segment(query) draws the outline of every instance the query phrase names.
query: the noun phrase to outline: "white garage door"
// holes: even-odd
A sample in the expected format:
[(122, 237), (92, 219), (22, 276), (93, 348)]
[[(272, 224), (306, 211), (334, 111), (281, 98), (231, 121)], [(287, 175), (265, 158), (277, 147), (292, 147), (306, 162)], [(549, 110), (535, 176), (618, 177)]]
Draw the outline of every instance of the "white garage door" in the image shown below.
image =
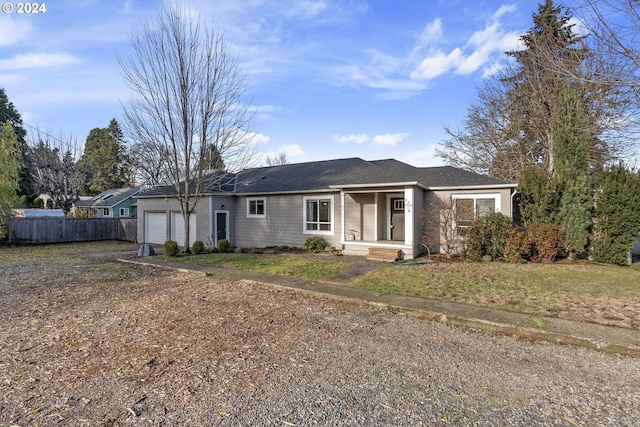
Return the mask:
[[(171, 239), (177, 242), (179, 246), (183, 247), (184, 241), (184, 220), (180, 212), (171, 212)], [(194, 212), (190, 216), (190, 224), (189, 239), (190, 245), (195, 241), (196, 237), (196, 216)]]
[(145, 243), (154, 243), (163, 244), (167, 240), (166, 235), (166, 214), (164, 213), (145, 212)]

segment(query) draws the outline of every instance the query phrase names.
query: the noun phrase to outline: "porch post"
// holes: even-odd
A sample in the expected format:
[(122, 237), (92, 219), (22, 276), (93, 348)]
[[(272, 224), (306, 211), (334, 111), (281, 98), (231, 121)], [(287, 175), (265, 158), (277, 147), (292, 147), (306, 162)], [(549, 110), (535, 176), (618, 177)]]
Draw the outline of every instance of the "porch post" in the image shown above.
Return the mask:
[(414, 215), (415, 211), (414, 188), (408, 186), (404, 188), (405, 210), (405, 245), (413, 247), (414, 245), (415, 226)]
[(341, 244), (345, 244), (345, 194), (344, 190), (340, 190), (340, 204), (341, 226), (341, 235), (340, 240)]

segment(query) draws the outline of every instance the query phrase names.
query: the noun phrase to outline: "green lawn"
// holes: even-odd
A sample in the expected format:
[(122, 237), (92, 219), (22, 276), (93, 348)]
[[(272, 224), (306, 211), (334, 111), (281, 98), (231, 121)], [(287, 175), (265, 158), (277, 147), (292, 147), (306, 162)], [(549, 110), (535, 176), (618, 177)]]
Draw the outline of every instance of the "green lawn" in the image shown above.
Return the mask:
[(349, 268), (350, 263), (336, 260), (336, 258), (325, 259), (321, 258), (316, 259), (290, 254), (248, 254), (216, 253), (214, 254), (204, 254), (175, 258), (165, 258), (169, 260), (193, 264), (249, 271), (258, 271), (273, 274), (277, 274), (297, 277), (309, 280), (318, 280), (333, 276)]
[(375, 290), (379, 292), (407, 295), (495, 308), (538, 315), (554, 316), (629, 327), (640, 327), (640, 267), (623, 267), (585, 263), (579, 264), (522, 264), (458, 262), (399, 267), (391, 265), (386, 265), (354, 281), (353, 286)]
[[(420, 297), (487, 307), (530, 314), (534, 316), (553, 316), (640, 329), (640, 266), (623, 267), (586, 263), (524, 264), (457, 262), (437, 262), (433, 264), (406, 266), (383, 264), (366, 274), (349, 282), (341, 281), (342, 285), (358, 287), (379, 292)], [(293, 276), (310, 280), (331, 280), (332, 276), (345, 271), (352, 265), (349, 261), (338, 258), (310, 257), (297, 254), (221, 254), (217, 253), (174, 258), (170, 260), (188, 263)]]

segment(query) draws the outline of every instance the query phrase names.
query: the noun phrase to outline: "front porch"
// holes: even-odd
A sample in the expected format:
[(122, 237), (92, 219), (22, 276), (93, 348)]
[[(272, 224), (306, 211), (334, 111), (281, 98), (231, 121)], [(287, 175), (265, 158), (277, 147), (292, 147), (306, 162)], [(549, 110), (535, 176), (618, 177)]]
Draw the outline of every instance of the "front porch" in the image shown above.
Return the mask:
[(422, 206), (422, 191), (417, 191), (413, 185), (398, 186), (390, 188), (376, 188), (341, 189), (341, 214), (342, 218), (341, 239), (342, 248), (345, 255), (356, 255), (375, 258), (382, 258), (393, 261), (394, 253), (401, 259), (414, 259), (418, 254), (416, 246), (420, 243), (416, 233), (416, 217), (414, 213), (414, 206)]

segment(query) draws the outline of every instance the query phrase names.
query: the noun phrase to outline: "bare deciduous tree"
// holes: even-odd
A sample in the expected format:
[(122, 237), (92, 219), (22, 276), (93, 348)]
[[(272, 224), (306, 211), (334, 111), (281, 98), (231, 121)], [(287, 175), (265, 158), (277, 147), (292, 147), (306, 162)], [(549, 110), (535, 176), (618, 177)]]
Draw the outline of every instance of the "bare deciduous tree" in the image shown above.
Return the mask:
[(34, 190), (41, 194), (45, 194), (51, 199), (54, 208), (69, 210), (73, 202), (78, 201), (80, 188), (85, 184), (83, 174), (79, 173), (77, 162), (81, 150), (80, 145), (75, 138), (62, 136), (54, 137), (45, 132), (36, 131), (34, 138), (30, 143), (27, 151), (29, 160), (29, 173), (33, 183)]
[(272, 166), (276, 166), (289, 164), (289, 162), (287, 158), (286, 153), (280, 153), (279, 155), (275, 156), (267, 156), (265, 160), (265, 165), (270, 167)]
[(450, 197), (443, 199), (438, 196), (433, 196), (433, 198), (423, 212), (423, 241), (431, 248), (436, 248), (438, 252), (443, 252), (447, 258), (451, 258), (455, 254), (463, 250), (465, 239), (465, 235), (462, 227), (470, 225), (475, 216), (473, 205), (470, 205)]
[[(222, 33), (206, 25), (195, 13), (180, 9), (176, 6), (164, 6), (153, 20), (145, 22), (141, 31), (130, 38), (135, 56), (129, 59), (120, 59), (123, 75), (131, 91), (129, 105), (125, 107), (125, 130), (144, 155), (137, 159), (141, 162), (151, 161), (156, 170), (164, 170), (154, 181), (167, 178), (173, 189), (172, 194), (179, 202), (184, 223), (184, 250), (189, 251), (189, 219), (203, 193), (204, 186), (211, 184), (211, 152), (218, 153), (227, 171), (234, 171), (248, 166), (256, 161), (252, 133), (248, 130), (253, 113), (245, 99), (246, 89), (245, 76), (240, 73), (237, 58), (226, 44)], [(225, 172), (219, 170), (216, 176), (221, 177)]]

